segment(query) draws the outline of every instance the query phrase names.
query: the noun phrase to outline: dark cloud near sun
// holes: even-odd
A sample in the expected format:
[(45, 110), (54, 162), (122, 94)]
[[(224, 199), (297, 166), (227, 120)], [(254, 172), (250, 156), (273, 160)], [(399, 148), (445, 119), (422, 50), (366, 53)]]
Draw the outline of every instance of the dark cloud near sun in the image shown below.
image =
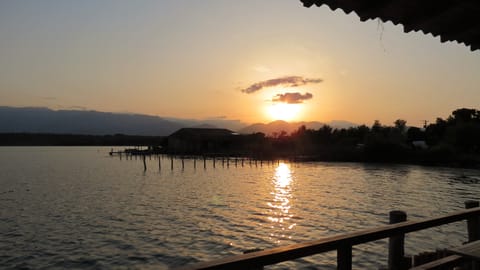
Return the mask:
[(273, 102), (278, 102), (290, 104), (298, 104), (302, 103), (306, 100), (313, 99), (313, 94), (309, 93), (302, 94), (298, 92), (286, 92), (288, 93), (279, 94), (275, 95), (272, 99)]
[(322, 82), (324, 80), (317, 78), (305, 78), (301, 76), (286, 76), (283, 77), (262, 81), (255, 83), (246, 88), (242, 89), (241, 91), (248, 94), (256, 92), (264, 88), (269, 87), (281, 86), (288, 87), (295, 87), (304, 85), (309, 84), (314, 84)]

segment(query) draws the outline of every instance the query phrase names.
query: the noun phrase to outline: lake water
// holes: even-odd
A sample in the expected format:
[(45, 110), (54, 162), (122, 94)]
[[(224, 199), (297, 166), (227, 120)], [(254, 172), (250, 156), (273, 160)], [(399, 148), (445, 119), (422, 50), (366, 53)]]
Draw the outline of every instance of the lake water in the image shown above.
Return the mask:
[[(256, 248), (263, 249), (318, 239), (340, 233), (364, 229), (387, 224), (389, 210), (405, 210), (411, 220), (438, 215), (462, 209), (464, 200), (480, 198), (480, 171), (474, 170), (395, 165), (344, 163), (305, 163), (245, 164), (229, 162), (229, 166), (218, 161), (214, 169), (211, 160), (207, 160), (205, 169), (202, 161), (185, 160), (183, 170), (181, 160), (175, 160), (173, 171), (168, 157), (159, 160), (146, 158), (147, 169), (144, 173), (142, 161), (108, 156), (110, 148), (92, 147), (2, 147), (0, 151), (0, 265), (5, 268), (89, 268), (102, 269), (119, 268), (164, 269), (241, 253), (245, 250)], [(466, 226), (463, 221), (449, 225), (410, 234), (406, 237), (406, 253), (411, 254), (460, 244), (466, 240)], [(353, 255), (354, 268), (376, 268), (386, 264), (387, 240), (354, 246)], [(332, 252), (268, 267), (272, 269), (335, 269), (336, 253)]]

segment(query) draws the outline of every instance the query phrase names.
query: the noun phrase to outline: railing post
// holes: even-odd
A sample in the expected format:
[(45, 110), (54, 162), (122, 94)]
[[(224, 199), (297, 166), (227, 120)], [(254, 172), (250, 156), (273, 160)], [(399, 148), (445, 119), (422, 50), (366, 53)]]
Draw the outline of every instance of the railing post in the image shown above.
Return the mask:
[[(404, 268), (404, 242), (405, 234), (396, 235), (389, 237), (388, 264), (388, 270), (400, 270)], [(389, 214), (389, 223), (392, 224), (403, 222), (407, 220), (407, 216), (406, 212), (402, 211), (391, 211)]]
[(343, 242), (338, 246), (337, 251), (337, 269), (340, 270), (351, 270), (352, 268), (352, 245), (347, 242)]
[[(254, 249), (252, 249), (243, 251), (243, 254), (246, 254), (254, 252), (262, 251), (262, 249), (256, 248)], [(254, 268), (249, 268), (252, 270), (263, 270), (264, 268), (263, 266), (259, 266)]]
[[(476, 240), (480, 240), (480, 216), (475, 216), (467, 219), (468, 240), (468, 242), (471, 242)], [(468, 201), (465, 201), (465, 208), (468, 209), (472, 208), (479, 207), (479, 201), (470, 200), (466, 200)]]

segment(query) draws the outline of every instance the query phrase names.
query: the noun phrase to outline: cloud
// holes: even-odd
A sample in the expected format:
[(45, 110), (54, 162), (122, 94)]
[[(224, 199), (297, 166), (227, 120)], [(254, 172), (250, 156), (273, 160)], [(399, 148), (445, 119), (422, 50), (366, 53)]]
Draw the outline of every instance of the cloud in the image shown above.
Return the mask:
[(290, 93), (292, 92), (286, 92), (288, 93), (280, 94), (275, 95), (272, 100), (274, 102), (278, 102), (290, 104), (298, 104), (303, 103), (303, 101), (313, 98), (313, 94), (306, 92), (308, 93), (303, 94), (296, 92)]
[(262, 81), (255, 83), (246, 88), (242, 89), (241, 91), (248, 94), (256, 92), (264, 88), (269, 87), (281, 86), (288, 87), (295, 87), (308, 84), (313, 84), (322, 82), (324, 80), (317, 78), (306, 78), (299, 76), (287, 76), (283, 77)]

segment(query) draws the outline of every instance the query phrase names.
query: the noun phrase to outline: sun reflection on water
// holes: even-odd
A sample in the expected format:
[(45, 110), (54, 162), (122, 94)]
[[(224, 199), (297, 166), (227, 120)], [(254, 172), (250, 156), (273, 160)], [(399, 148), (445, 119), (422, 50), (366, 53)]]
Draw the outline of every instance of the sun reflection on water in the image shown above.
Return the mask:
[(270, 207), (268, 220), (272, 223), (270, 227), (272, 229), (270, 236), (276, 243), (280, 243), (281, 240), (290, 239), (293, 237), (288, 233), (297, 225), (290, 220), (293, 216), (290, 210), (291, 208), (291, 201), (293, 197), (291, 184), (293, 180), (292, 173), (290, 166), (284, 163), (280, 163), (275, 170), (272, 182), (273, 184), (273, 190), (270, 195), (273, 195), (273, 200), (266, 204)]

